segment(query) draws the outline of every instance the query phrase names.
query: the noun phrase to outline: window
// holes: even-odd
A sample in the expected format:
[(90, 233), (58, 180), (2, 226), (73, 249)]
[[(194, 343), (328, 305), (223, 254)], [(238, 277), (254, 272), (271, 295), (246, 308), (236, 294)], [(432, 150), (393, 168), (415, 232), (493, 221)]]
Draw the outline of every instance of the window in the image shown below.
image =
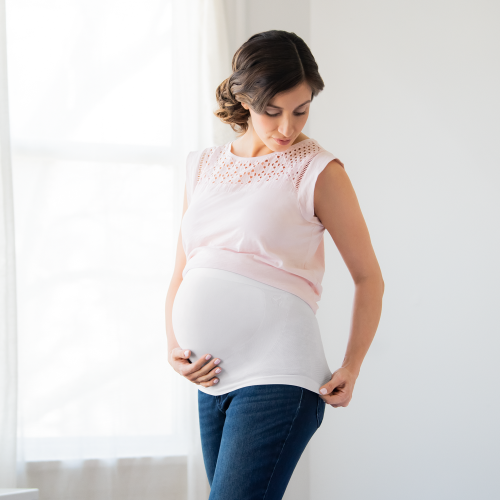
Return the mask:
[(169, 0), (116, 1), (110, 0), (6, 0), (9, 93), (15, 214), (19, 350), (19, 408), (22, 432), (20, 443), (27, 461), (183, 454), (182, 427), (174, 407), (181, 403), (179, 378), (168, 364), (163, 309), (174, 261), (178, 231), (176, 215), (183, 200), (179, 198), (179, 175), (172, 151), (172, 12)]

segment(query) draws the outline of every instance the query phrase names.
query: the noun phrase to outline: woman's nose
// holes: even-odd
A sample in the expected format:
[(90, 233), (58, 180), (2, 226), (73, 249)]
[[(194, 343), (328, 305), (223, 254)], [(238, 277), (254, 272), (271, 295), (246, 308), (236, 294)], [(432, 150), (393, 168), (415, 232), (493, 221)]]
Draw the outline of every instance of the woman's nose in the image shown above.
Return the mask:
[(279, 133), (285, 138), (290, 138), (293, 134), (293, 126), (290, 119), (285, 119), (280, 122), (280, 124), (278, 128)]

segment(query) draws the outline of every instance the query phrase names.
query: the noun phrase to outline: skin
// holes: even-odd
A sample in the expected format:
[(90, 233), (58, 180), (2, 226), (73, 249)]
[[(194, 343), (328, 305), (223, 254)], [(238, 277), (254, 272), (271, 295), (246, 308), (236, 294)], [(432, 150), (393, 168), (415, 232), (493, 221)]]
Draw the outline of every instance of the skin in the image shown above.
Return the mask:
[[(343, 363), (332, 375), (331, 380), (319, 387), (320, 397), (332, 407), (347, 407), (351, 400), (354, 388), (363, 361), (375, 335), (381, 316), (384, 282), (365, 221), (355, 192), (348, 176), (339, 160), (332, 160), (318, 176), (314, 193), (314, 207), (315, 213), (335, 243), (354, 281), (355, 289), (349, 337)], [(305, 82), (293, 89), (276, 95), (262, 114), (257, 114), (247, 103), (241, 103), (250, 113), (248, 130), (232, 143), (232, 152), (237, 156), (254, 157), (276, 152), (285, 152), (291, 145), (309, 138), (301, 132), (308, 119), (312, 90)], [(208, 360), (203, 356), (195, 363), (189, 362), (190, 350), (183, 350), (176, 341), (172, 326), (171, 313), (176, 292), (182, 281), (182, 272), (186, 263), (186, 258), (182, 245), (182, 239), (179, 231), (175, 268), (167, 296), (165, 308), (169, 357), (169, 362), (174, 370), (195, 384), (209, 387), (218, 381), (215, 362), (220, 358), (211, 359), (211, 353), (206, 353)], [(288, 145), (279, 145), (273, 138), (292, 139)], [(183, 215), (187, 208), (187, 199), (185, 190)]]

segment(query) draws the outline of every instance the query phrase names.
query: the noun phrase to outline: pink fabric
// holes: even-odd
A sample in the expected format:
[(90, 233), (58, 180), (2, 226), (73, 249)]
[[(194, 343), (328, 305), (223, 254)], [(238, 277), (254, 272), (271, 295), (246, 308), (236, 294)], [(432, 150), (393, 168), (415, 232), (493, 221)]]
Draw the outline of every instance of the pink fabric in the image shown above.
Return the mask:
[(187, 260), (182, 276), (194, 267), (206, 267), (232, 271), (294, 294), (305, 300), (316, 314), (322, 291), (322, 281), (325, 269), (324, 250), (324, 227), (314, 213), (314, 190), (317, 177), (327, 164), (337, 158), (312, 139), (307, 139), (292, 146), (284, 152), (249, 158), (239, 157), (230, 152), (231, 143), (188, 153), (186, 168), (186, 184), (188, 204), (181, 226), (183, 246)]

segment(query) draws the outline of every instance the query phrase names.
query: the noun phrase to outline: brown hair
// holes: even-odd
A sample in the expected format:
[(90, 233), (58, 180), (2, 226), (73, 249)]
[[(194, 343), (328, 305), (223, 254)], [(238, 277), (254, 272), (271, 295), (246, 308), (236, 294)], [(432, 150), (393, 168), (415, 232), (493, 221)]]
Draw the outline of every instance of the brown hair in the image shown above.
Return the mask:
[(318, 71), (318, 66), (307, 44), (298, 36), (294, 33), (280, 30), (271, 30), (253, 35), (237, 50), (232, 59), (232, 75), (223, 81), (216, 89), (216, 97), (219, 107), (214, 113), (222, 121), (229, 124), (234, 131), (243, 134), (248, 130), (248, 119), (251, 113), (242, 106), (240, 102), (246, 102), (256, 113), (262, 113), (271, 99), (277, 94), (291, 89), (304, 82), (308, 83), (312, 90), (311, 101), (324, 87), (324, 83)]

